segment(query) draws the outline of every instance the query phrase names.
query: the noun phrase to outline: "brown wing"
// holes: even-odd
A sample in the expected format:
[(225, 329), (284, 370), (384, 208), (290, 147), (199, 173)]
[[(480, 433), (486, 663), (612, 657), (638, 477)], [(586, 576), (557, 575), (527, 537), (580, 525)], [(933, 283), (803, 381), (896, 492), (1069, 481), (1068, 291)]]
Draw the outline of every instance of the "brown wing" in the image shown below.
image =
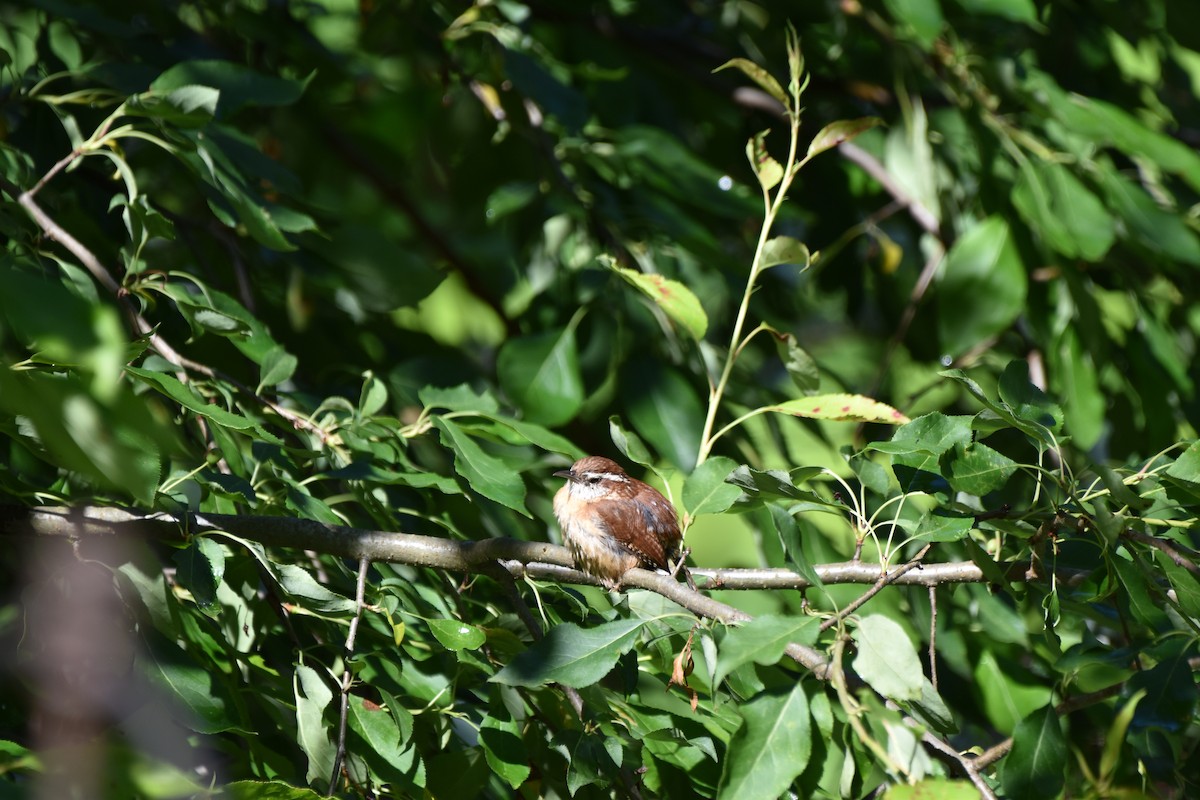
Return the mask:
[(657, 492), (640, 492), (635, 498), (594, 504), (597, 515), (609, 534), (619, 541), (622, 547), (640, 558), (646, 566), (668, 569), (668, 557), (675, 557), (680, 536), (676, 513), (673, 507)]

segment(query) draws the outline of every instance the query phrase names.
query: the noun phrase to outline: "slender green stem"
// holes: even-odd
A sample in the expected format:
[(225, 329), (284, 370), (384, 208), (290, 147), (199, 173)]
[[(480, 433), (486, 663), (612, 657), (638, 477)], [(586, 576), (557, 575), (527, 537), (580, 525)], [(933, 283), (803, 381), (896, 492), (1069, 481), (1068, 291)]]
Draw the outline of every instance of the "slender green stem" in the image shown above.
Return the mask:
[[(732, 333), (728, 352), (719, 379), (710, 392), (709, 402), (697, 460), (698, 466), (707, 459), (717, 439), (733, 426), (728, 426), (713, 434), (716, 416), (734, 365), (745, 343), (741, 337), (748, 313), (750, 301), (762, 268), (763, 255), (775, 220), (784, 201), (797, 170), (806, 162), (806, 158), (798, 164), (796, 160), (799, 134), (799, 100), (798, 95), (795, 99), (795, 107), (789, 115), (791, 128), (788, 157), (783, 167), (783, 173), (773, 197), (770, 190), (764, 186), (763, 194), (765, 214), (745, 288)], [(761, 329), (749, 333), (747, 340)]]

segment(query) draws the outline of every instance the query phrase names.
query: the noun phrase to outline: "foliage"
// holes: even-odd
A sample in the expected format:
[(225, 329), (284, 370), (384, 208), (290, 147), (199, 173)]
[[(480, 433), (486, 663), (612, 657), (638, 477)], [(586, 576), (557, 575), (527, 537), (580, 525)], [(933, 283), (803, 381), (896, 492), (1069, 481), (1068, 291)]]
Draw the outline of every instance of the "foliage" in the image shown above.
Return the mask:
[[(754, 620), (700, 618), (655, 591), (621, 593), (488, 567), (466, 576), (397, 561), (370, 563), (361, 603), (354, 561), (261, 544), (245, 534), (181, 531), (182, 542), (132, 542), (120, 557), (73, 556), (116, 586), (139, 646), (124, 666), (171, 708), (172, 722), (102, 702), (109, 796), (313, 797), (331, 790), (340, 796), (825, 797), (1188, 797), (1197, 794), (1200, 444), (1196, 441), (1200, 158), (1200, 9), (1172, 0), (1136, 4), (906, 0), (824, 3), (311, 3), (36, 0), (0, 6), (0, 226), (0, 497), (7, 505), (96, 505), (300, 520), (455, 540), (557, 541), (551, 472), (586, 452), (620, 455), (657, 477), (681, 509), (701, 589)], [(54, 670), (39, 670), (38, 604), (56, 592), (83, 590), (10, 547), (4, 576), (41, 588), (5, 598), (0, 627), (22, 677), (0, 685), (0, 786), (8, 797), (88, 776), (46, 720), (89, 719), (51, 704)], [(154, 724), (185, 731), (195, 749), (182, 764), (154, 754)], [(793, 588), (744, 591), (759, 579), (732, 567), (784, 568)]]

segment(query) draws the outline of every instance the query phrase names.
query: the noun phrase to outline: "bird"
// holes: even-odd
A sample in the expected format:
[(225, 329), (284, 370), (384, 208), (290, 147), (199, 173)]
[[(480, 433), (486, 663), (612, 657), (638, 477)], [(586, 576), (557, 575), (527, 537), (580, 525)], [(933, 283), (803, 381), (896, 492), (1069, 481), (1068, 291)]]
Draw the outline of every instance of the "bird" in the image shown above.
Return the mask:
[(674, 575), (681, 569), (691, 588), (695, 586), (683, 563), (688, 551), (682, 549), (682, 536), (675, 508), (660, 492), (647, 484), (630, 476), (613, 460), (599, 456), (587, 456), (576, 461), (570, 469), (556, 471), (552, 475), (568, 479), (554, 496), (554, 511), (565, 541), (578, 567), (612, 591), (620, 591), (624, 574), (632, 568), (643, 566), (664, 570)]

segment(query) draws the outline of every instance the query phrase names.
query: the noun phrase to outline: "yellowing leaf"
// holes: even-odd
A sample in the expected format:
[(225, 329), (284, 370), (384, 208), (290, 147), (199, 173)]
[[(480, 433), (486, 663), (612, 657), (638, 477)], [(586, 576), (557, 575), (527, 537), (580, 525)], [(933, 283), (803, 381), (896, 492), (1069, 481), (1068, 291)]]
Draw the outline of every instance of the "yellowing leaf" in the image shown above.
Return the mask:
[(780, 236), (768, 240), (764, 246), (760, 268), (764, 269), (781, 264), (798, 264), (806, 267), (810, 265), (813, 259), (812, 255), (806, 245), (791, 237), (785, 236)]
[(864, 131), (882, 124), (882, 119), (875, 117), (865, 117), (851, 120), (842, 120), (831, 123), (823, 128), (814, 138), (810, 144), (807, 155), (810, 158), (824, 151), (837, 146), (846, 141), (852, 139)]
[(808, 418), (842, 421), (875, 422), (898, 425), (906, 423), (910, 420), (899, 411), (887, 405), (861, 395), (839, 394), (828, 394), (791, 400), (778, 405), (767, 407), (767, 410)]
[(778, 184), (783, 176), (783, 167), (766, 151), (765, 138), (769, 131), (763, 131), (756, 135), (748, 141), (746, 150), (748, 158), (763, 189), (768, 191)]
[(648, 296), (674, 321), (681, 326), (696, 340), (702, 340), (707, 329), (707, 317), (696, 296), (683, 284), (656, 274), (647, 274), (612, 264), (611, 268)]
[(770, 95), (787, 108), (789, 102), (789, 98), (781, 86), (773, 76), (762, 67), (744, 58), (734, 58), (712, 71), (715, 73), (728, 68), (737, 68), (753, 80)]

